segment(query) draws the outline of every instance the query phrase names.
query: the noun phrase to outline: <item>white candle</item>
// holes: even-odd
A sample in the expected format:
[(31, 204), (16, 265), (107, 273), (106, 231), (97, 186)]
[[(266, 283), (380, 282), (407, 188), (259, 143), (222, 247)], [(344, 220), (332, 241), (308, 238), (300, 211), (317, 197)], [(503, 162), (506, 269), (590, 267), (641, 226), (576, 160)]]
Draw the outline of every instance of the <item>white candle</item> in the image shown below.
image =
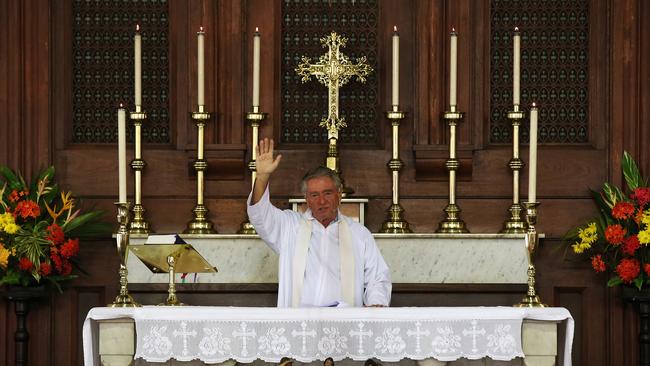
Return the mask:
[(450, 46), (450, 93), (449, 97), (450, 101), (450, 106), (456, 106), (457, 102), (456, 98), (457, 76), (457, 35), (456, 31), (452, 27)]
[(126, 114), (125, 110), (121, 104), (118, 110), (118, 165), (119, 187), (119, 202), (123, 203), (127, 201), (126, 174)]
[(529, 175), (528, 198), (528, 202), (536, 202), (536, 172), (537, 150), (537, 140), (538, 118), (538, 109), (534, 103), (533, 103), (530, 110), (530, 132), (529, 155)]
[(197, 67), (198, 83), (197, 104), (201, 106), (205, 105), (205, 101), (204, 68), (204, 38), (205, 34), (202, 27), (200, 27), (200, 30), (197, 34)]
[(253, 91), (252, 102), (253, 106), (260, 106), (259, 99), (260, 73), (260, 38), (259, 28), (256, 27), (253, 39)]
[(519, 30), (516, 26), (514, 33), (513, 40), (513, 105), (520, 105), (520, 45), (521, 39)]
[(142, 58), (141, 51), (141, 38), (140, 29), (139, 25), (136, 25), (136, 32), (134, 36), (134, 69), (135, 91), (135, 106), (142, 106), (142, 85), (141, 62)]
[(392, 37), (392, 105), (395, 106), (399, 105), (399, 35), (397, 31), (397, 27), (394, 25), (394, 31)]

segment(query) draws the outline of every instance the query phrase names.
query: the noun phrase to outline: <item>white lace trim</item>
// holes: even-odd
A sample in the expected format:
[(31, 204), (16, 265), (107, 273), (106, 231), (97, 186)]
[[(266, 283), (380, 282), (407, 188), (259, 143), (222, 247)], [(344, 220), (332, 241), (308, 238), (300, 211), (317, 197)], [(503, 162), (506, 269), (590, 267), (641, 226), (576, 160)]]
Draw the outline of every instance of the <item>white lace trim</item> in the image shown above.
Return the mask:
[(521, 342), (521, 319), (510, 319), (428, 320), (388, 321), (376, 320), (365, 321), (349, 320), (263, 320), (231, 321), (179, 320), (142, 320), (136, 322), (137, 344), (136, 356), (151, 362), (163, 362), (173, 358), (180, 361), (198, 359), (207, 363), (214, 363), (232, 359), (242, 362), (251, 362), (257, 358), (269, 362), (277, 362), (282, 357), (286, 356), (305, 362), (326, 358), (364, 360), (374, 357), (384, 361), (397, 361), (404, 358), (421, 359), (432, 357), (441, 361), (451, 361), (463, 357), (470, 359), (489, 357), (495, 360), (510, 360), (516, 357), (523, 357)]

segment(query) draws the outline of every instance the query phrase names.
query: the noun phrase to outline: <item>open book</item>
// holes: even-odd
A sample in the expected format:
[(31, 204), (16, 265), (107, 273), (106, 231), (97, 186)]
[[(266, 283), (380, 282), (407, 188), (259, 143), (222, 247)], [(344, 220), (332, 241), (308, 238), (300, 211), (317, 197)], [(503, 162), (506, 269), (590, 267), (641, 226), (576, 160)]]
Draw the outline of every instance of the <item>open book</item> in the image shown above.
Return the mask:
[(177, 234), (161, 234), (157, 235), (149, 235), (144, 244), (188, 244)]

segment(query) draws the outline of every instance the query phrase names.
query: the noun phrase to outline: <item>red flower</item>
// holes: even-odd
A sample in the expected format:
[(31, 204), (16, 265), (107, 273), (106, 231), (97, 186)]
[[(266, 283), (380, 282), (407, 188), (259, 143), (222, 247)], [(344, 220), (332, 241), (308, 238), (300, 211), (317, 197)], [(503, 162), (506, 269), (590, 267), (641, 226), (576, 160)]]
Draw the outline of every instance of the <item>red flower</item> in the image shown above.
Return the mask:
[(54, 223), (46, 228), (48, 234), (46, 238), (46, 239), (52, 242), (54, 245), (58, 245), (62, 244), (65, 239), (63, 230), (62, 229), (58, 224)]
[(646, 274), (649, 275), (650, 275), (650, 265), (649, 263), (645, 263), (647, 264), (644, 264), (643, 268)]
[(33, 265), (33, 264), (28, 258), (24, 257), (22, 257), (19, 261), (18, 265), (20, 269), (24, 271), (28, 271), (32, 269)]
[(643, 209), (640, 207), (636, 212), (633, 218), (633, 219), (637, 225), (640, 225), (641, 222), (643, 217)]
[(16, 206), (15, 211), (14, 211), (16, 215), (20, 215), (24, 219), (30, 217), (36, 218), (36, 217), (40, 216), (40, 208), (36, 202), (29, 200), (24, 201), (20, 201)]
[(40, 265), (39, 273), (43, 276), (47, 276), (51, 274), (52, 268), (51, 264), (50, 264), (46, 262), (41, 262)]
[(20, 199), (20, 195), (18, 191), (14, 189), (8, 197), (9, 201), (11, 202), (15, 202), (19, 200)]
[(621, 247), (624, 254), (631, 256), (633, 256), (638, 248), (640, 247), (640, 243), (638, 239), (637, 235), (633, 235), (624, 240), (623, 243)]
[(613, 245), (620, 245), (623, 241), (625, 239), (626, 231), (620, 224), (613, 224), (615, 225), (610, 225), (606, 228), (605, 233), (605, 237), (607, 241)]
[(79, 243), (78, 239), (68, 239), (62, 246), (60, 252), (63, 257), (68, 258), (75, 256), (78, 253), (79, 249)]
[(634, 212), (634, 205), (628, 202), (617, 202), (612, 209), (612, 216), (617, 219), (622, 220), (628, 219)]
[(66, 261), (66, 262), (63, 263), (62, 268), (60, 271), (60, 274), (64, 276), (70, 275), (71, 271), (72, 271), (72, 267), (71, 263)]
[(56, 270), (60, 273), (62, 268), (63, 260), (57, 253), (52, 251), (50, 254), (50, 257), (55, 266)]
[(630, 283), (639, 275), (640, 271), (640, 264), (638, 260), (633, 258), (626, 258), (621, 260), (619, 264), (616, 267), (616, 271), (619, 276), (624, 283)]
[(591, 259), (593, 269), (597, 272), (605, 272), (606, 268), (604, 261), (602, 260), (602, 256), (600, 254), (593, 256)]
[(633, 199), (637, 201), (638, 205), (642, 207), (646, 205), (650, 200), (650, 188), (644, 188), (646, 187), (642, 188), (636, 188), (630, 196)]

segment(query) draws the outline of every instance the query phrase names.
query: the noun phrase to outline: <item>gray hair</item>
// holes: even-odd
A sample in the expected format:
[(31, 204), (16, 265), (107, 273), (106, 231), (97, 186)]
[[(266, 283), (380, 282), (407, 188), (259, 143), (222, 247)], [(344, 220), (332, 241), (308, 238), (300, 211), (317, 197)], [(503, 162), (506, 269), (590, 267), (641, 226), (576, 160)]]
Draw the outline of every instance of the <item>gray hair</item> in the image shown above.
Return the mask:
[(323, 166), (319, 166), (313, 169), (312, 169), (305, 174), (302, 179), (301, 184), (301, 191), (304, 195), (307, 191), (307, 183), (309, 180), (321, 177), (329, 177), (333, 182), (338, 192), (342, 192), (342, 182), (337, 172), (329, 168)]

